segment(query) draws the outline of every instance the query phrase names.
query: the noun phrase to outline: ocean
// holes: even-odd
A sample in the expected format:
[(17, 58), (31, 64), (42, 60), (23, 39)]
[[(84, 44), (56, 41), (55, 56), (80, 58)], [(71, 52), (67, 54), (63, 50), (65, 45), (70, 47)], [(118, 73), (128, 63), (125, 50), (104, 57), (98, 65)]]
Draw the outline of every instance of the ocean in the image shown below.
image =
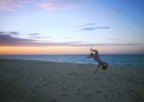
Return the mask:
[[(0, 55), (0, 58), (9, 59), (15, 59), (32, 60), (42, 61), (57, 62), (67, 62), (72, 63), (89, 64), (97, 64), (97, 62), (95, 62), (92, 58), (88, 59), (86, 54), (85, 56), (84, 54), (82, 55)], [(108, 63), (110, 65), (114, 65), (129, 66), (133, 66), (140, 67), (144, 68), (144, 54), (102, 54), (104, 55), (100, 55), (100, 57), (103, 61)]]

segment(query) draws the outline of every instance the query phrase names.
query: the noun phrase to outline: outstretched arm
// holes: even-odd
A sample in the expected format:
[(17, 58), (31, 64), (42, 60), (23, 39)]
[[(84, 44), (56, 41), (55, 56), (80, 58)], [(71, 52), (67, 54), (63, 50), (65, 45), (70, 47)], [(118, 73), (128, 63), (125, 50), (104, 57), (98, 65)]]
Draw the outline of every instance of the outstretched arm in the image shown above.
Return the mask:
[(90, 47), (90, 51), (97, 52), (98, 52), (98, 51), (91, 48)]
[(92, 53), (89, 53), (91, 54), (86, 56), (89, 58), (93, 57), (92, 56)]

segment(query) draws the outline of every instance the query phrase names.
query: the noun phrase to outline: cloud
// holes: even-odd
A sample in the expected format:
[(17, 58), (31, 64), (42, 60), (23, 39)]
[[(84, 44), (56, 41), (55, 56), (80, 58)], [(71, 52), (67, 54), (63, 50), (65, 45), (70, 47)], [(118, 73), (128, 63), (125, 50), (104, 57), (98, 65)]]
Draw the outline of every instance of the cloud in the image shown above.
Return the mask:
[(78, 5), (70, 3), (56, 2), (49, 2), (51, 1), (43, 3), (42, 4), (41, 2), (40, 7), (49, 11), (52, 11), (61, 9), (74, 8), (78, 7)]
[(119, 11), (121, 12), (122, 11), (127, 11), (127, 9), (121, 8), (116, 8), (112, 10), (120, 12)]
[(41, 39), (48, 38), (53, 38), (50, 36), (31, 36), (31, 38)]
[(126, 43), (122, 44), (118, 43), (92, 43), (94, 44), (88, 43), (84, 43), (82, 44), (78, 44), (75, 46), (132, 46), (141, 45), (143, 44), (130, 43)]
[(23, 38), (13, 37), (11, 35), (1, 34), (0, 37), (0, 46), (134, 46), (139, 45), (141, 44), (131, 43), (120, 44), (116, 43), (92, 43), (94, 44), (90, 43), (78, 41), (76, 42), (40, 42), (37, 40)]
[[(76, 4), (72, 3), (68, 3), (68, 1), (66, 2), (67, 1), (52, 0), (0, 0), (0, 11), (12, 11), (19, 7), (28, 6), (33, 6), (45, 9), (51, 11), (62, 9), (72, 8), (76, 8), (79, 6)], [(28, 4), (30, 5), (27, 5)]]
[(80, 27), (91, 26), (96, 25), (96, 23), (85, 23), (87, 24), (83, 24), (76, 27)]
[(5, 32), (1, 31), (0, 30), (0, 35), (5, 34)]
[(121, 8), (115, 8), (111, 10), (113, 11), (111, 12), (118, 13), (119, 13), (127, 11), (127, 9)]
[(6, 34), (9, 35), (19, 35), (19, 33), (15, 31), (11, 32), (8, 32), (0, 31), (0, 35)]
[(76, 31), (91, 31), (99, 29), (110, 29), (112, 27), (108, 26), (94, 26), (97, 24), (92, 22), (90, 23), (88, 23), (77, 26), (78, 29), (80, 29)]
[(27, 3), (29, 3), (33, 1), (36, 1), (34, 0), (0, 0), (0, 11), (12, 11), (14, 8), (19, 7)]
[(95, 27), (85, 27), (77, 31), (91, 31), (99, 29), (110, 29), (112, 27), (106, 26), (99, 26)]
[(112, 38), (108, 40), (117, 41), (121, 39), (116, 38)]
[(5, 35), (0, 35), (0, 45), (3, 46), (18, 46), (18, 45), (20, 46), (23, 45), (21, 46), (25, 45), (29, 45), (31, 42), (31, 44), (36, 40), (22, 38), (12, 37), (11, 35), (7, 35), (3, 34)]
[(30, 33), (32, 34), (27, 34), (31, 36), (36, 36), (40, 34), (38, 33)]
[(46, 38), (53, 38), (50, 36), (40, 36), (40, 34), (38, 33), (32, 33), (27, 35), (31, 36), (29, 37), (32, 38), (40, 39), (43, 38), (41, 39)]
[(71, 37), (63, 37), (67, 39), (73, 38)]
[(0, 35), (0, 46), (18, 46), (19, 45), (20, 46), (32, 44), (32, 43), (34, 40), (22, 38), (13, 37), (10, 35), (2, 34), (4, 35)]
[(19, 33), (17, 32), (11, 32), (8, 34), (15, 35), (19, 35)]
[(56, 43), (52, 42), (46, 43), (48, 42), (43, 43), (45, 42), (38, 42), (38, 40), (29, 39), (23, 38), (12, 37), (11, 35), (1, 34), (0, 37), (0, 46), (73, 46), (73, 44), (77, 43), (75, 42), (60, 42)]

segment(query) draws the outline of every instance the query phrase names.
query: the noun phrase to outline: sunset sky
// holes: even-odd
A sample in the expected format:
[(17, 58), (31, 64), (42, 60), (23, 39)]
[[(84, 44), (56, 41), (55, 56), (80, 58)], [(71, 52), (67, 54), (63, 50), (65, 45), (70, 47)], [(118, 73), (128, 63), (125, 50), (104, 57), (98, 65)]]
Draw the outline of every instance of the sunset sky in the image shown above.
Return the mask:
[(89, 48), (92, 47), (99, 50), (103, 54), (134, 54), (144, 54), (144, 0), (0, 0), (0, 55), (14, 54), (82, 54), (89, 53)]

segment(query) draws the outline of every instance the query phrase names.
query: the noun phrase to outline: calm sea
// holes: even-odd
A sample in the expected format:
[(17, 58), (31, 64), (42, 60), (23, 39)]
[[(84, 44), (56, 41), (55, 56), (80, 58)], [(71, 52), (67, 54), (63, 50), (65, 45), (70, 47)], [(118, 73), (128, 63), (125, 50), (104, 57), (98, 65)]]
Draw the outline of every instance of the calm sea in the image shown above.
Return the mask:
[[(96, 64), (96, 63), (92, 58), (90, 59), (87, 58), (87, 55), (0, 55), (0, 58), (11, 59), (17, 59), (32, 60), (44, 61), (59, 62), (66, 62), (75, 63), (90, 64)], [(109, 54), (111, 55), (106, 54), (104, 55), (100, 55), (101, 59), (105, 62), (109, 63), (111, 65), (117, 65), (132, 66), (136, 66), (144, 68), (144, 54)]]

